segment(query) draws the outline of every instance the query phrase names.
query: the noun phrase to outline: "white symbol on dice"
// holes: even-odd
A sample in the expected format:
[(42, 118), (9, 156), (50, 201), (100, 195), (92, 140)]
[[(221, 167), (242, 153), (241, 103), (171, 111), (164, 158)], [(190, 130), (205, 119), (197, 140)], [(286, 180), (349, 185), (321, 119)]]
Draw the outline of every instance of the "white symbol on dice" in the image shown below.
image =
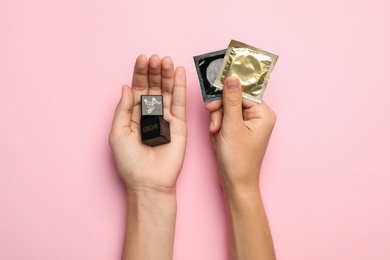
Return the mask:
[(157, 101), (155, 97), (152, 97), (152, 101), (148, 101), (145, 97), (144, 101), (146, 105), (148, 108), (147, 112), (149, 113), (147, 114), (151, 114), (155, 108), (154, 105), (157, 104), (161, 104), (161, 102)]

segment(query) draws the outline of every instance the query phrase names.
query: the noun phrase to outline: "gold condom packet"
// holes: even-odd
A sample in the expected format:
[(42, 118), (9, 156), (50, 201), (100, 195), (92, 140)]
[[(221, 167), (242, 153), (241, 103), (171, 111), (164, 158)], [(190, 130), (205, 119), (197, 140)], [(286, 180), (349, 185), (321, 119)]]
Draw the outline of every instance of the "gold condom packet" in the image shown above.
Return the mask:
[(224, 57), (226, 53), (227, 49), (216, 51), (199, 55), (193, 57), (199, 81), (202, 94), (203, 102), (209, 102), (215, 100), (222, 99), (222, 90), (214, 87), (214, 83), (217, 76), (220, 70)]
[(218, 89), (223, 89), (223, 81), (230, 76), (234, 76), (240, 79), (242, 87), (243, 97), (261, 104), (263, 95), (265, 90), (271, 73), (277, 61), (278, 56), (268, 52), (249, 45), (238, 41), (232, 40), (230, 43), (225, 55), (219, 72), (213, 85)]

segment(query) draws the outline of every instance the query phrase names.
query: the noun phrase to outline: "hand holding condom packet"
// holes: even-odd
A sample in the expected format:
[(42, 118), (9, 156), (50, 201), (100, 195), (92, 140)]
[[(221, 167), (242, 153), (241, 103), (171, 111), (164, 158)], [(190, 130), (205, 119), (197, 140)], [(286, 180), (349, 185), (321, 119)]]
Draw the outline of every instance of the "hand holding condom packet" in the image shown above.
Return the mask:
[[(222, 62), (220, 57), (222, 51), (209, 53), (203, 55), (195, 56), (194, 59), (202, 91), (203, 101), (206, 102), (222, 98), (222, 93), (217, 90), (222, 90), (224, 80), (230, 76), (235, 76), (240, 79), (243, 93), (243, 97), (261, 104), (262, 98), (271, 73), (279, 56), (238, 41), (232, 40), (228, 48), (225, 52)], [(214, 74), (210, 72), (215, 72), (220, 63), (218, 75), (214, 79)], [(214, 80), (212, 86), (209, 85), (210, 80)], [(206, 75), (209, 70), (209, 76)]]

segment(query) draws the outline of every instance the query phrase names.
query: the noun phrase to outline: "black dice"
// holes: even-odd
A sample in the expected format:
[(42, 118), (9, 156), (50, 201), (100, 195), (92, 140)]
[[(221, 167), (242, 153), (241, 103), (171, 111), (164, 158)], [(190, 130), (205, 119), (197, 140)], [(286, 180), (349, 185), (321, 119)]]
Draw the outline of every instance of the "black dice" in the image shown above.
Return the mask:
[(141, 138), (143, 143), (147, 145), (152, 147), (168, 143), (170, 142), (170, 129), (169, 122), (163, 118), (163, 97), (160, 95), (142, 95), (140, 99), (141, 105), (141, 120), (140, 124), (141, 130)]

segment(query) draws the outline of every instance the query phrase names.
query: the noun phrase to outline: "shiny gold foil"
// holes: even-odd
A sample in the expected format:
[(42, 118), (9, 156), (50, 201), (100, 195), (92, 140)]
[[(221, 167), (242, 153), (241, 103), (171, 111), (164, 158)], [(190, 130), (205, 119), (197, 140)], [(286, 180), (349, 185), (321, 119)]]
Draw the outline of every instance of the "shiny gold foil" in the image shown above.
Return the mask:
[(276, 63), (278, 56), (238, 41), (232, 40), (226, 53), (220, 70), (213, 85), (219, 89), (223, 89), (223, 83), (226, 78), (230, 76), (235, 76), (240, 79), (241, 85), (242, 85), (243, 97), (259, 103), (261, 103), (262, 98), (271, 73)]

